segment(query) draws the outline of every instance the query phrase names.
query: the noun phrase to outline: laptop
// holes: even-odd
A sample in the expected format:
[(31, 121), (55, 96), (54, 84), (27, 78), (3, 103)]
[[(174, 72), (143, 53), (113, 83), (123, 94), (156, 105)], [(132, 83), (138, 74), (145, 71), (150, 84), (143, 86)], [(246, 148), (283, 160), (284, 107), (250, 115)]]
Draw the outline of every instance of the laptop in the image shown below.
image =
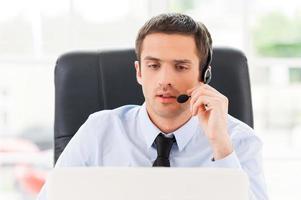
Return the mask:
[(85, 199), (92, 200), (247, 200), (249, 192), (249, 184), (247, 175), (242, 170), (236, 169), (212, 168), (165, 168), (161, 167), (151, 168), (152, 167), (145, 168), (141, 167), (137, 168), (130, 167), (126, 168), (122, 167), (73, 167), (69, 168), (56, 168), (50, 174), (47, 185), (47, 199), (50, 200), (81, 200)]

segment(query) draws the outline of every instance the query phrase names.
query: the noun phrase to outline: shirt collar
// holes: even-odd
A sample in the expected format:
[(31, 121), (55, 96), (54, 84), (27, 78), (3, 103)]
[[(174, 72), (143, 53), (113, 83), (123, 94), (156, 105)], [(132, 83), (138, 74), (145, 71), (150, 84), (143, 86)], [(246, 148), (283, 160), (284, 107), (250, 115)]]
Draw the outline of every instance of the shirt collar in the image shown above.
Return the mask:
[[(175, 131), (174, 132), (175, 137), (177, 142), (178, 147), (180, 152), (184, 149), (197, 131), (198, 127), (199, 127), (199, 123), (198, 118), (193, 116), (181, 127)], [(197, 133), (200, 134), (202, 133)]]
[[(154, 125), (152, 121), (151, 121), (147, 112), (145, 102), (141, 107), (139, 113), (139, 121), (140, 129), (145, 138), (147, 146), (147, 148), (150, 148), (154, 142), (155, 139), (160, 132), (162, 132), (159, 128)], [(173, 133), (176, 139), (177, 145), (180, 152), (184, 149), (193, 136), (197, 131), (196, 131), (199, 126), (199, 123), (197, 117), (191, 117), (184, 125), (175, 131)]]

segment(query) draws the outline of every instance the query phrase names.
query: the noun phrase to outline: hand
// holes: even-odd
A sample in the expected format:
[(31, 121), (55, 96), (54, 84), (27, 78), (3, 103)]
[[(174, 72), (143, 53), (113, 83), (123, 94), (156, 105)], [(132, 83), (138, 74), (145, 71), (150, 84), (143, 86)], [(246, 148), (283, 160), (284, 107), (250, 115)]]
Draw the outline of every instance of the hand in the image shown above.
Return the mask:
[(187, 91), (190, 96), (191, 94), (190, 105), (191, 112), (193, 116), (198, 116), (200, 123), (203, 128), (206, 135), (209, 140), (213, 150), (215, 160), (221, 159), (232, 153), (233, 149), (228, 131), (227, 123), (228, 115), (228, 98), (221, 94), (217, 90), (210, 86), (201, 82), (200, 84), (193, 88)]

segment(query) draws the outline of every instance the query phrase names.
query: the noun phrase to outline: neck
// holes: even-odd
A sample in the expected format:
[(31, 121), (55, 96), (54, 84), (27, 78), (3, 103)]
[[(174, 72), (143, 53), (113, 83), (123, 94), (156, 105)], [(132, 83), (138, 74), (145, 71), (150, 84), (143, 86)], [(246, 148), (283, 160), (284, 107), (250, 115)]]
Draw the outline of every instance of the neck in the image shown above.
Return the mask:
[(172, 117), (167, 117), (156, 115), (148, 110), (148, 108), (147, 107), (147, 112), (150, 119), (161, 131), (165, 133), (169, 133), (173, 132), (178, 129), (182, 126), (188, 121), (190, 120), (191, 116), (189, 109), (176, 116)]

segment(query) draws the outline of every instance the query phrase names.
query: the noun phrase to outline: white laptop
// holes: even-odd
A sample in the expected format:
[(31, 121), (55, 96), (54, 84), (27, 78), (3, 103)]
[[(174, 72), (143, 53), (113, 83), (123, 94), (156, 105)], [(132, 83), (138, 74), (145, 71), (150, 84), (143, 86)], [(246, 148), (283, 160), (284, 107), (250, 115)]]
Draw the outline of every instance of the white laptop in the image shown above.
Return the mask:
[(50, 200), (248, 200), (249, 183), (247, 175), (241, 170), (217, 168), (150, 168), (142, 168), (104, 167), (94, 168), (90, 167), (72, 168), (58, 168), (53, 170), (49, 177), (47, 185), (47, 199)]

